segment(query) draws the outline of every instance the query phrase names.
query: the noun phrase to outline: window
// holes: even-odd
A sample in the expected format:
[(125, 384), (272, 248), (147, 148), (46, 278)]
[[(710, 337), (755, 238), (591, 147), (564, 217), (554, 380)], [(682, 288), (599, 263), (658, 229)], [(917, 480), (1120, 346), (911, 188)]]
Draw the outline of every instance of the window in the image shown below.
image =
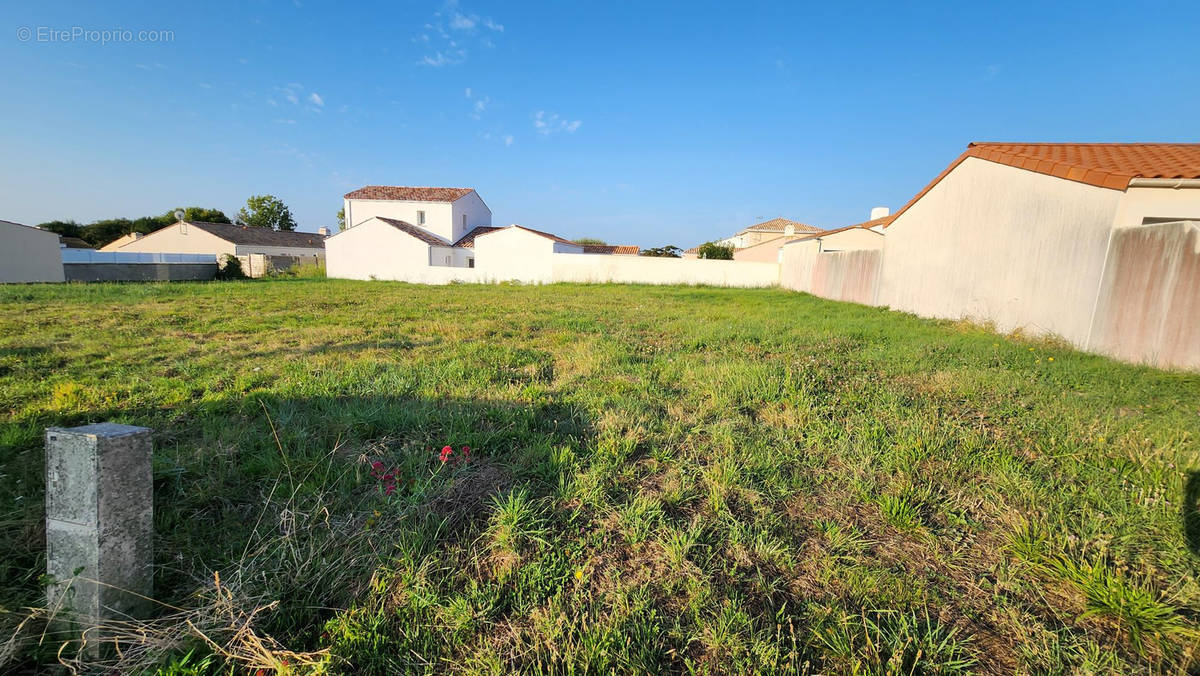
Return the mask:
[(467, 217), (464, 213), (464, 215), (462, 215), (462, 227), (465, 232), (467, 225)]
[(426, 222), (425, 211), (418, 210), (417, 213), (417, 225), (424, 225)]
[(445, 259), (445, 265), (447, 266), (451, 266), (451, 256), (446, 256)]
[(474, 268), (475, 266), (475, 262), (474, 258), (468, 258), (467, 261), (467, 267), (470, 268)]

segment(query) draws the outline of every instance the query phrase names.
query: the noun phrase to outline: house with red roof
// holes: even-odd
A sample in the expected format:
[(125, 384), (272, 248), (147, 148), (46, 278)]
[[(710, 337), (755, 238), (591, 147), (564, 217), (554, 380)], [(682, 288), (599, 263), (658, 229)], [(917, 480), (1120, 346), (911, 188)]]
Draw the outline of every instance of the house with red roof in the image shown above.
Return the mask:
[(344, 195), (345, 230), (327, 239), (327, 273), (331, 277), (398, 280), (425, 283), (514, 279), (541, 281), (548, 275), (549, 255), (559, 253), (617, 255), (637, 254), (637, 247), (618, 245), (581, 245), (548, 232), (517, 225), (501, 227), (491, 226), (492, 212), (473, 188), (366, 186)]
[(1084, 349), (1159, 365), (1200, 368), (1200, 143), (973, 143), (885, 224), (882, 250), (827, 251), (814, 256), (803, 241), (784, 246), (784, 286), (938, 318), (964, 318), (989, 323), (1004, 332), (1014, 331), (1058, 337)]

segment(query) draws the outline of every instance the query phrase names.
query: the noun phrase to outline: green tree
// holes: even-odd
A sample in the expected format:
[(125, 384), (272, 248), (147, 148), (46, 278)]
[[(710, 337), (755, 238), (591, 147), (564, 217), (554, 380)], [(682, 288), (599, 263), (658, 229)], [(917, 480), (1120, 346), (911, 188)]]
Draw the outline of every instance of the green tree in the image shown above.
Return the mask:
[(337, 211), (337, 222), (338, 230), (341, 231), (345, 230), (345, 217), (344, 208)]
[(574, 240), (575, 243), (581, 245), (607, 245), (606, 241), (596, 238), (585, 237)]
[(233, 223), (222, 210), (195, 206), (189, 207), (179, 207), (168, 212), (158, 219), (164, 226), (169, 225), (176, 222), (175, 211), (180, 210), (184, 212), (183, 220), (197, 222), (228, 223)]
[(295, 230), (297, 226), (288, 207), (279, 199), (271, 195), (256, 195), (248, 198), (246, 207), (242, 208), (237, 215), (237, 223), (241, 225), (291, 231)]
[(734, 246), (722, 245), (715, 242), (707, 242), (699, 246), (697, 252), (698, 258), (704, 259), (727, 260), (733, 260)]
[(680, 258), (682, 253), (678, 246), (671, 245), (646, 249), (640, 252), (641, 256), (657, 257)]
[(81, 237), (84, 226), (74, 221), (57, 221), (57, 220), (39, 224), (37, 228), (55, 233), (61, 236), (74, 237)]

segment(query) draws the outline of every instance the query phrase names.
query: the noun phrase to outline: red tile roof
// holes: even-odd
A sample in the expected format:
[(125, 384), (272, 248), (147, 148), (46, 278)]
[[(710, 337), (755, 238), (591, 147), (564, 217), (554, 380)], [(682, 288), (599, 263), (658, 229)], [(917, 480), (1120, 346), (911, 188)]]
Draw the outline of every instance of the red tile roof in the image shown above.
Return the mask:
[(486, 233), (501, 229), (500, 227), (484, 226), (477, 226), (460, 238), (453, 246), (463, 248), (473, 248), (475, 243), (475, 238)]
[(639, 254), (640, 248), (634, 245), (583, 245), (583, 253), (592, 254), (634, 255)]
[(376, 216), (379, 220), (400, 230), (427, 244), (434, 246), (450, 246), (449, 242), (439, 237), (428, 231), (406, 222), (380, 216)]
[(360, 199), (437, 202), (453, 202), (472, 192), (471, 188), (418, 187), (396, 186), (366, 186), (344, 195), (344, 199)]
[(798, 233), (807, 232), (820, 232), (820, 228), (788, 219), (780, 218), (776, 218), (750, 226), (739, 232), (738, 234), (745, 232), (771, 232), (784, 233), (788, 225), (793, 226), (794, 232)]
[(1200, 178), (1200, 143), (970, 143), (967, 150), (893, 216), (893, 220), (921, 198), (965, 159), (974, 157), (1043, 174), (1114, 190), (1125, 190), (1133, 178)]

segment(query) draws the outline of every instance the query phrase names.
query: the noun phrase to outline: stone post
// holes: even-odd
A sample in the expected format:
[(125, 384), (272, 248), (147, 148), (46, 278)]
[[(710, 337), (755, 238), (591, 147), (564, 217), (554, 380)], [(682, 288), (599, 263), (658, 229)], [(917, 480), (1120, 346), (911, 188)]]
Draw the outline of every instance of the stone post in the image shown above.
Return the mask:
[(47, 570), (52, 582), (48, 588), (48, 608), (88, 628), (104, 620), (137, 617), (146, 611), (145, 597), (151, 597), (153, 578), (153, 496), (151, 454), (151, 429), (108, 423), (101, 423), (66, 429), (53, 427), (46, 430), (46, 490)]

